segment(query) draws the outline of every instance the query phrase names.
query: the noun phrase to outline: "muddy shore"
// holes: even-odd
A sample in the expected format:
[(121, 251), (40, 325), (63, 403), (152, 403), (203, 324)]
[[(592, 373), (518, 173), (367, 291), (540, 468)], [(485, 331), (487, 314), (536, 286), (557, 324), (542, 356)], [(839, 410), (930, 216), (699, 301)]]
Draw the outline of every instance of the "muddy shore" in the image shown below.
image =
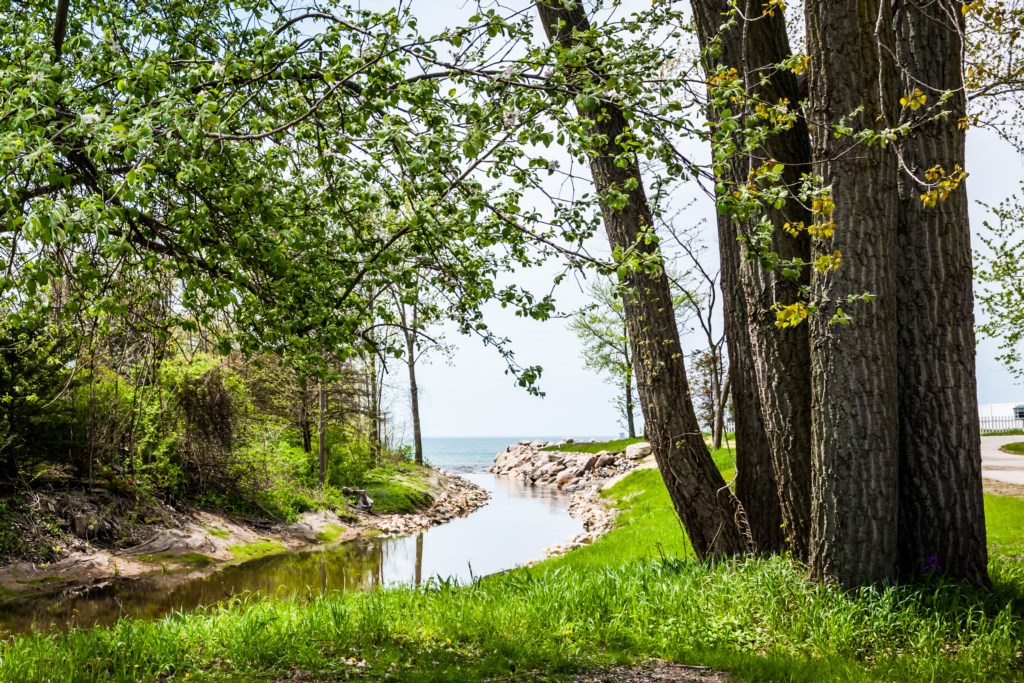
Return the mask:
[(135, 533), (143, 539), (127, 547), (109, 547), (76, 538), (73, 547), (60, 549), (62, 557), (51, 563), (20, 561), (0, 567), (0, 597), (22, 598), (34, 595), (85, 593), (145, 576), (158, 576), (169, 585), (213, 573), (224, 567), (257, 557), (285, 551), (315, 548), (354, 540), (363, 536), (412, 534), (469, 514), (486, 503), (489, 495), (482, 489), (456, 474), (437, 470), (430, 476), (430, 492), (433, 502), (428, 509), (405, 515), (378, 515), (351, 508), (338, 512), (328, 511), (306, 512), (292, 524), (239, 519), (219, 512), (199, 510), (179, 511), (168, 506), (154, 512), (154, 521)]

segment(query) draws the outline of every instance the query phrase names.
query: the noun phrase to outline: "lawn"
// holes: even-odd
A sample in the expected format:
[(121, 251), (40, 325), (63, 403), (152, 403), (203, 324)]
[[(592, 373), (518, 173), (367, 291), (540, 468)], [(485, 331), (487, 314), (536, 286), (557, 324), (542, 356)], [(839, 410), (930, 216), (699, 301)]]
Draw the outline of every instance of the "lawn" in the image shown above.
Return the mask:
[(553, 444), (540, 449), (544, 451), (573, 452), (595, 454), (602, 451), (615, 452), (620, 452), (625, 450), (627, 446), (645, 441), (643, 437), (636, 437), (609, 441), (592, 443), (582, 442), (570, 442), (558, 444)]
[(1024, 442), (1014, 442), (1005, 445), (1000, 448), (1002, 451), (1013, 454), (1018, 455), (1024, 455)]
[[(658, 657), (731, 671), (737, 681), (885, 681), (1020, 680), (1024, 673), (1024, 499), (986, 495), (994, 588), (984, 592), (929, 576), (915, 584), (850, 592), (805, 581), (803, 568), (785, 557), (728, 561), (709, 567), (694, 561), (659, 475), (654, 469), (632, 473), (604, 495), (620, 510), (616, 529), (592, 545), (535, 566), (483, 579), (464, 587), (435, 583), (426, 589), (394, 589), (327, 596), (310, 601), (249, 599), (155, 622), (125, 621), (112, 628), (16, 638), (0, 645), (0, 681), (205, 680), (389, 678), (402, 681), (564, 680), (583, 669)], [(720, 466), (729, 466), (727, 454), (717, 453)]]

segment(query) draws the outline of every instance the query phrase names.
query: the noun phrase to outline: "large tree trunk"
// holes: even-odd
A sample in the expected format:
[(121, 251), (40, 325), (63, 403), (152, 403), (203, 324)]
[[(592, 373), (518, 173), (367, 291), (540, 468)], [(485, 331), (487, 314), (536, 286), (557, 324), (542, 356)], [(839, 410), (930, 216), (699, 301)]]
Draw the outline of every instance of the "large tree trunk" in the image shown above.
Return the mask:
[[(698, 557), (704, 559), (740, 554), (748, 550), (743, 511), (716, 468), (704, 442), (691, 401), (668, 280), (663, 269), (653, 273), (643, 269), (623, 275), (625, 310), (641, 405), (653, 451), (672, 500)], [(579, 106), (579, 115), (603, 143), (603, 148), (590, 150), (590, 166), (595, 185), (602, 199), (601, 210), (610, 245), (615, 249), (636, 249), (648, 256), (658, 256), (658, 244), (641, 239), (654, 223), (644, 189), (636, 157), (626, 153), (619, 142), (628, 138), (629, 130), (621, 110), (613, 102), (603, 101), (592, 111)], [(590, 24), (580, 3), (561, 0), (539, 0), (536, 4), (549, 41), (567, 50), (582, 47)], [(581, 78), (603, 79), (590, 65), (583, 67), (566, 66), (569, 83)], [(621, 208), (613, 208), (607, 201), (609, 189), (625, 193), (628, 202)]]
[[(897, 287), (899, 402), (899, 566), (908, 576), (932, 569), (980, 584), (987, 583), (987, 553), (981, 475), (980, 442), (976, 395), (975, 350), (970, 234), (967, 196), (962, 187), (929, 209), (919, 197), (926, 190), (906, 172), (900, 179), (899, 261)], [(909, 93), (918, 87), (928, 95), (927, 106), (933, 105), (938, 93), (950, 91), (954, 94), (943, 106), (951, 115), (937, 120), (928, 108), (904, 109), (904, 122), (914, 126), (914, 131), (898, 147), (909, 172), (922, 179), (929, 168), (939, 165), (947, 174), (964, 165), (965, 133), (956, 124), (966, 113), (962, 76), (963, 26), (961, 3), (950, 0), (900, 0), (894, 4), (897, 58), (902, 71), (902, 92)]]
[[(841, 251), (843, 264), (836, 272), (812, 273), (812, 297), (819, 310), (809, 317), (813, 392), (813, 488), (810, 566), (812, 576), (851, 587), (893, 579), (896, 565), (897, 468), (898, 426), (896, 378), (895, 258), (898, 203), (896, 161), (890, 146), (854, 144), (849, 137), (835, 137), (833, 128), (860, 106), (864, 109), (847, 125), (878, 129), (891, 125), (894, 102), (898, 99), (886, 35), (888, 3), (872, 0), (806, 0), (807, 47), (810, 56), (809, 105), (816, 169), (833, 190), (835, 237), (814, 240), (812, 258)], [(866, 292), (878, 296), (874, 304), (856, 306), (852, 325), (831, 324), (830, 320), (848, 296)]]
[(758, 551), (764, 553), (775, 553), (785, 549), (785, 533), (777, 479), (765, 430), (751, 343), (746, 303), (738, 281), (741, 256), (736, 244), (735, 224), (721, 215), (718, 222), (721, 266), (721, 286), (723, 294), (723, 311), (730, 364), (735, 428), (736, 494), (746, 512), (752, 538)]
[[(736, 402), (738, 431), (741, 412), (759, 410), (767, 443), (764, 454), (749, 462), (746, 475), (743, 461), (738, 462), (738, 489), (747, 475), (762, 477), (765, 459), (772, 464), (788, 546), (795, 556), (806, 561), (810, 534), (811, 438), (811, 385), (807, 329), (803, 326), (787, 329), (776, 328), (775, 304), (789, 304), (798, 299), (800, 287), (808, 282), (784, 277), (778, 270), (768, 271), (759, 260), (739, 257), (744, 247), (738, 239), (751, 233), (751, 226), (727, 215), (719, 215), (719, 239), (722, 263), (734, 263), (735, 277), (722, 283), (724, 298), (736, 312), (743, 307), (747, 334), (738, 331), (738, 312), (727, 318), (727, 339), (749, 346), (741, 355), (730, 350), (730, 359), (750, 355), (736, 368), (734, 397), (744, 393), (748, 384), (757, 391), (757, 405)], [(736, 18), (737, 24), (726, 29), (721, 28), (734, 4), (725, 0), (692, 0), (701, 45), (706, 48), (717, 38), (720, 45), (716, 63), (707, 66), (735, 68), (743, 79), (748, 96), (773, 105), (784, 99), (794, 104), (800, 99), (794, 74), (773, 67), (792, 55), (783, 14), (763, 15), (763, 2), (745, 0), (742, 9), (747, 20)], [(790, 129), (770, 136), (756, 155), (736, 157), (725, 181), (727, 193), (747, 182), (751, 172), (771, 158), (786, 165), (783, 180), (792, 187), (798, 186), (812, 159), (806, 122), (799, 118)], [(808, 259), (810, 248), (806, 235), (791, 237), (781, 228), (786, 221), (810, 223), (805, 207), (794, 198), (771, 216), (775, 227), (769, 247), (783, 260)], [(745, 447), (737, 433), (738, 448)], [(766, 73), (771, 77), (763, 84), (761, 80)]]

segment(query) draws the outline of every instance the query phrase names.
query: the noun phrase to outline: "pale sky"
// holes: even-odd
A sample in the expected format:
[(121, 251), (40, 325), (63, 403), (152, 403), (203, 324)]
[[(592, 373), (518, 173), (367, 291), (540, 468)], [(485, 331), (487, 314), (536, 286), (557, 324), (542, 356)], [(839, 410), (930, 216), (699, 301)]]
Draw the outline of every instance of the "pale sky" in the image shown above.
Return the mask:
[[(520, 319), (494, 305), (488, 311), (488, 322), (497, 335), (511, 337), (519, 364), (544, 366), (540, 384), (546, 395), (541, 398), (528, 395), (505, 370), (501, 357), (492, 349), (484, 348), (478, 340), (446, 334), (447, 341), (455, 347), (451, 366), (439, 358), (425, 360), (418, 369), (423, 430), (426, 436), (491, 436), (542, 435), (556, 437), (610, 436), (623, 431), (612, 403), (614, 389), (583, 367), (580, 344), (563, 319), (544, 322)], [(971, 216), (975, 247), (981, 244), (977, 237), (987, 211), (976, 202), (995, 204), (1017, 191), (1024, 176), (1024, 161), (991, 133), (973, 130), (968, 134), (967, 188), (972, 201)], [(998, 351), (994, 341), (981, 339), (978, 348), (978, 390), (980, 403), (1024, 402), (1024, 390), (995, 359)], [(421, 17), (421, 29), (428, 32), (456, 23), (467, 7), (460, 3), (441, 13), (434, 2), (413, 2), (414, 11), (421, 6), (432, 10)], [(714, 208), (709, 199), (698, 196), (697, 204), (687, 210), (688, 223), (706, 219), (705, 235), (712, 255), (718, 252), (713, 240)], [(392, 408), (399, 421), (408, 411), (404, 368), (397, 363), (392, 373)], [(558, 308), (566, 313), (588, 302), (578, 285), (570, 282), (557, 289)], [(548, 291), (555, 268), (515, 273), (516, 281), (540, 292)], [(700, 346), (700, 339), (692, 333), (683, 345)], [(392, 3), (363, 2), (364, 7)]]

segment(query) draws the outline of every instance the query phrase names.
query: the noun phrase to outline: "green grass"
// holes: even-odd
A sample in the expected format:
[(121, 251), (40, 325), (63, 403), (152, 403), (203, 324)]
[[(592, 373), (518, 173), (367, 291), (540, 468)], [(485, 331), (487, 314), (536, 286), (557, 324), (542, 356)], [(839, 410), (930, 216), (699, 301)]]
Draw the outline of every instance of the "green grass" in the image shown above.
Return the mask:
[(1001, 447), (1000, 450), (1009, 453), (1017, 455), (1024, 455), (1024, 442), (1012, 442), (1014, 443), (1007, 444)]
[(988, 542), (990, 553), (1009, 558), (1014, 558), (1024, 566), (1024, 499), (1017, 497), (985, 494), (985, 508)]
[(411, 463), (404, 463), (390, 467), (373, 469), (365, 475), (363, 485), (367, 494), (373, 501), (373, 511), (380, 514), (407, 514), (429, 508), (434, 499), (429, 481), (431, 472), (429, 468), (417, 466)]
[[(289, 679), (297, 674), (312, 680), (386, 679), (405, 681), (564, 680), (582, 669), (658, 657), (731, 671), (735, 681), (1013, 681), (1024, 677), (1024, 562), (1013, 559), (1024, 547), (1024, 499), (987, 495), (986, 508), (991, 543), (993, 590), (984, 591), (930, 577), (915, 584), (850, 592), (806, 581), (804, 568), (784, 557), (728, 561), (710, 567), (694, 561), (657, 471), (645, 470), (631, 474), (605, 495), (621, 509), (616, 528), (593, 545), (531, 568), (512, 571), (461, 587), (433, 581), (426, 589), (394, 589), (326, 596), (313, 600), (261, 600), (255, 595), (187, 615), (175, 614), (159, 622), (125, 620), (113, 627), (50, 635), (37, 633), (0, 643), (0, 681), (215, 680)], [(715, 453), (721, 467), (730, 465), (723, 453)]]
[(602, 451), (615, 452), (623, 452), (628, 445), (645, 441), (643, 437), (638, 437), (601, 442), (591, 443), (567, 443), (551, 445), (542, 448), (543, 451), (570, 452), (586, 453), (595, 454)]
[(987, 432), (984, 432), (980, 435), (984, 437), (989, 436), (1005, 436), (1020, 435), (1024, 435), (1024, 430), (1018, 429), (1010, 429), (1006, 430), (1003, 430)]
[(337, 540), (346, 530), (345, 528), (338, 525), (330, 524), (322, 531), (317, 533), (316, 538), (322, 543), (329, 543)]
[(239, 560), (247, 560), (287, 550), (283, 545), (275, 541), (269, 540), (262, 540), (248, 544), (242, 544), (229, 546), (228, 550), (232, 553), (235, 558)]
[(204, 527), (210, 535), (219, 538), (227, 538), (231, 536), (231, 532), (227, 531), (227, 530), (207, 525)]

